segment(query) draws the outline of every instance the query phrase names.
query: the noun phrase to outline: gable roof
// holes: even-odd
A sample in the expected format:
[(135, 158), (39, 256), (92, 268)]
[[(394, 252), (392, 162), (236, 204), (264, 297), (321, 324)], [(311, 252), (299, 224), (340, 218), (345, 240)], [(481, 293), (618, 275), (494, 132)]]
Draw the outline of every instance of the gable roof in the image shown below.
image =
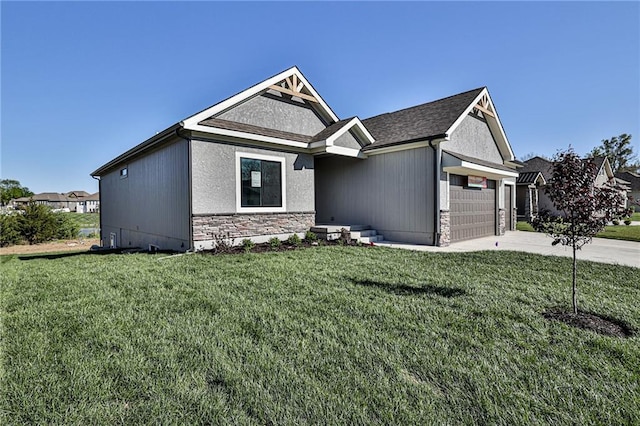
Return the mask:
[(386, 113), (363, 120), (363, 124), (367, 127), (376, 141), (366, 149), (372, 149), (404, 143), (445, 137), (448, 131), (476, 97), (481, 93), (484, 88), (479, 88), (467, 92), (390, 113)]
[(543, 185), (547, 183), (544, 177), (541, 172), (537, 171), (529, 172), (524, 172), (520, 171), (520, 173), (516, 181), (516, 184), (521, 185), (529, 185), (534, 184), (541, 180)]
[(635, 192), (640, 190), (640, 174), (632, 172), (627, 171), (615, 173), (615, 177), (629, 182), (631, 190)]
[(320, 96), (296, 66), (290, 68), (267, 79), (189, 117), (181, 122), (185, 129), (198, 130), (198, 125), (201, 121), (205, 120), (255, 96), (264, 91), (270, 90), (277, 90), (290, 95), (302, 97), (302, 99), (310, 100), (315, 107), (316, 111), (330, 124), (339, 121), (337, 116)]
[(362, 121), (377, 141), (364, 149), (368, 150), (422, 141), (430, 141), (438, 139), (447, 139), (470, 112), (475, 111), (485, 119), (504, 161), (513, 161), (515, 158), (486, 86), (434, 101), (401, 110), (372, 117)]
[(519, 170), (520, 173), (535, 172), (540, 172), (545, 180), (549, 180), (552, 176), (553, 162), (541, 157), (537, 156), (523, 162), (524, 166)]

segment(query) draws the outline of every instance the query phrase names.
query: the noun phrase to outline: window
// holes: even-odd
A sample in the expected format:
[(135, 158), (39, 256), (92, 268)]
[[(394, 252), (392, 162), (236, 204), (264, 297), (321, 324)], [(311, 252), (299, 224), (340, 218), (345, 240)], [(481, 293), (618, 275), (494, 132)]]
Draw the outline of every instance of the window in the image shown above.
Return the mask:
[(250, 212), (279, 211), (285, 211), (285, 158), (244, 153), (236, 153), (237, 163), (237, 211)]
[(121, 169), (120, 170), (120, 178), (126, 178), (128, 175), (128, 169), (129, 168), (125, 167)]

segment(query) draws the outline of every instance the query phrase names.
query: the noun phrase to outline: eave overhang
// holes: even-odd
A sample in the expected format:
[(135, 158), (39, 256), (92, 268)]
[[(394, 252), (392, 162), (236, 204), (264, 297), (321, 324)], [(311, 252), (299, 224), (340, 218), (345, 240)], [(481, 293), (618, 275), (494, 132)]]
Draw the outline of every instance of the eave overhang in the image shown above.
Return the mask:
[(518, 174), (516, 171), (509, 171), (504, 167), (497, 164), (493, 166), (485, 164), (480, 164), (464, 159), (459, 158), (446, 152), (443, 152), (442, 165), (445, 172), (462, 175), (473, 175), (482, 176), (493, 179), (517, 178)]

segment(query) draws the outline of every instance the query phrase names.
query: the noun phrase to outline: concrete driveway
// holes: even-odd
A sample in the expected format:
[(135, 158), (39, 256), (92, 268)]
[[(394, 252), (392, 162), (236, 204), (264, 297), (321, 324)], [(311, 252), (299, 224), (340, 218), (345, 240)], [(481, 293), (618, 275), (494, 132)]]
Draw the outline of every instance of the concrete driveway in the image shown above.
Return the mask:
[[(380, 242), (374, 244), (381, 246), (435, 252), (463, 252), (489, 250), (503, 250), (520, 251), (539, 254), (572, 257), (572, 248), (559, 245), (551, 246), (552, 239), (541, 233), (520, 231), (509, 231), (503, 236), (497, 236), (487, 237), (455, 243), (447, 247), (441, 247), (423, 246), (390, 242)], [(594, 238), (591, 244), (587, 244), (577, 252), (577, 260), (589, 260), (604, 263), (626, 265), (640, 268), (640, 242), (635, 242), (598, 238)]]

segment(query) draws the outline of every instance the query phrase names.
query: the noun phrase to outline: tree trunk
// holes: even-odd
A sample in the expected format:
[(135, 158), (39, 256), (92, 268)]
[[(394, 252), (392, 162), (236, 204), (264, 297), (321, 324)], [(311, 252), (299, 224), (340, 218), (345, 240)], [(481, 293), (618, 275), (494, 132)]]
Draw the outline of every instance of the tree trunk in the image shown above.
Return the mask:
[(576, 245), (574, 240), (572, 247), (573, 249), (573, 263), (572, 286), (572, 291), (573, 311), (576, 316), (578, 314), (577, 293), (577, 272), (576, 249)]

